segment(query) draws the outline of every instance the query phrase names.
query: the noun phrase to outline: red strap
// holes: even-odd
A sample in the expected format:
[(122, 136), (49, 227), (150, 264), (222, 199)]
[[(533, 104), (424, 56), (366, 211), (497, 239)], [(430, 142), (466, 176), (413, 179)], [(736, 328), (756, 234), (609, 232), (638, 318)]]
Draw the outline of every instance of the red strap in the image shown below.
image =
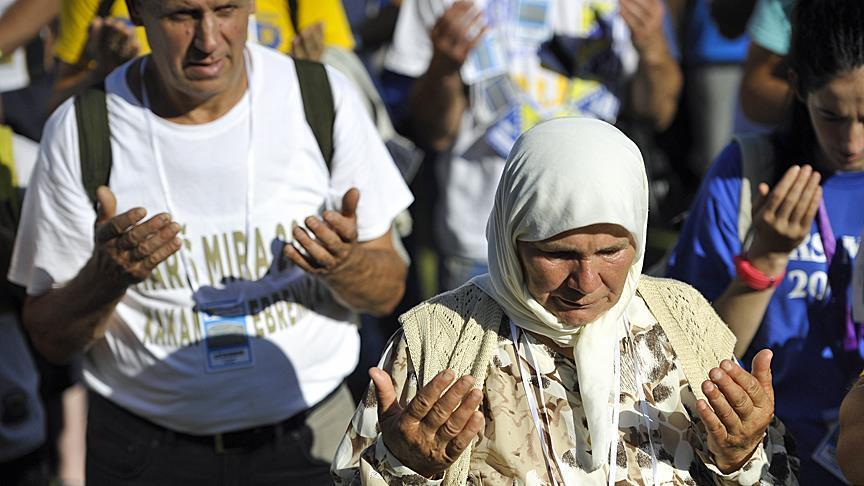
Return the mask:
[(785, 275), (785, 271), (775, 276), (770, 276), (753, 266), (749, 260), (742, 256), (738, 255), (733, 257), (737, 274), (748, 287), (754, 290), (764, 290), (777, 287), (782, 281)]

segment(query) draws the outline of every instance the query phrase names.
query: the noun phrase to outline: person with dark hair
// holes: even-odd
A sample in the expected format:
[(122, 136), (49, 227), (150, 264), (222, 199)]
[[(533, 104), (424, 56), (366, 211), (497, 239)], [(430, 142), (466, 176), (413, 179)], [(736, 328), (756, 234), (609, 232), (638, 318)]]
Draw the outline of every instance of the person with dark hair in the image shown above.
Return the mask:
[(720, 155), (706, 177), (670, 261), (669, 276), (692, 283), (713, 303), (716, 310), (737, 336), (736, 355), (747, 360), (763, 347), (771, 348), (775, 354), (776, 412), (797, 438), (802, 461), (801, 484), (838, 484), (842, 475), (834, 460), (832, 432), (842, 397), (862, 367), (860, 325), (850, 311), (851, 268), (859, 247), (864, 215), (858, 206), (864, 198), (864, 25), (864, 3), (851, 0), (810, 0), (800, 2), (795, 12), (789, 57), (790, 79), (796, 96), (785, 125), (771, 135), (738, 136)]

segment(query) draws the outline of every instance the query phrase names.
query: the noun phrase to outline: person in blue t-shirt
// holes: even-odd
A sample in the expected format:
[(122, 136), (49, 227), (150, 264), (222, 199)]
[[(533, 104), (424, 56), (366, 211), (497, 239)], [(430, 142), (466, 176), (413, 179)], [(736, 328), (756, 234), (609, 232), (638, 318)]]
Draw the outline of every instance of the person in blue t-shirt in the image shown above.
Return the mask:
[[(707, 174), (669, 263), (669, 276), (691, 283), (713, 302), (716, 309), (737, 336), (736, 354), (748, 363), (757, 350), (767, 347), (774, 351), (774, 382), (776, 393), (776, 412), (798, 440), (802, 484), (842, 484), (829, 470), (838, 471), (830, 442), (824, 445), (844, 394), (861, 369), (861, 324), (854, 322), (849, 309), (851, 271), (864, 221), (864, 95), (864, 2), (853, 0), (802, 0), (793, 19), (792, 45), (789, 53), (790, 81), (797, 95), (785, 127), (770, 135), (739, 139), (727, 146)], [(757, 183), (761, 166), (765, 181), (752, 192), (742, 181)], [(754, 146), (768, 147), (767, 156), (753, 158)], [(745, 224), (752, 214), (752, 225)]]

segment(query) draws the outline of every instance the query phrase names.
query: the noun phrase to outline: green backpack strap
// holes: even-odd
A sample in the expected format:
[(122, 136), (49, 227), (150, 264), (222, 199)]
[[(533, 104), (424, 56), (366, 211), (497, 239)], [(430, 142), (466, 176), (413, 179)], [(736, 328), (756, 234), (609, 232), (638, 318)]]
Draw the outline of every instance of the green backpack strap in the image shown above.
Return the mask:
[(94, 208), (98, 207), (96, 193), (99, 186), (108, 184), (112, 162), (112, 157), (105, 90), (94, 86), (75, 97), (76, 118), (78, 131), (79, 152), (83, 186)]
[(316, 139), (328, 170), (330, 171), (333, 154), (333, 130), (335, 118), (335, 107), (329, 79), (324, 64), (312, 61), (294, 59), (306, 119)]

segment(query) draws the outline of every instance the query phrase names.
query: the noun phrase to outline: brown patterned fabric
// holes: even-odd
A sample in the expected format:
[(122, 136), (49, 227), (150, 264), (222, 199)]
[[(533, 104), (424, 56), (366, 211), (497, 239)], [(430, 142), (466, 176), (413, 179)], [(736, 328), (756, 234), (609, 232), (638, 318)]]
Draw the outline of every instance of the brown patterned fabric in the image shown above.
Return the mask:
[[(489, 364), (483, 388), (484, 398), (481, 409), (486, 419), (485, 429), (471, 451), (467, 484), (488, 485), (607, 484), (608, 471), (606, 467), (589, 472), (591, 444), (582, 407), (576, 370), (573, 361), (526, 334), (523, 341), (530, 349), (536, 363), (527, 357), (523, 346), (517, 354), (507, 326), (500, 326), (497, 348)], [(785, 433), (779, 421), (772, 426), (762, 446), (740, 470), (728, 475), (722, 475), (712, 463), (704, 441), (705, 433), (694, 407), (696, 398), (665, 332), (640, 300), (642, 323), (632, 322), (630, 334), (621, 340), (621, 383), (618, 445), (614, 472), (617, 485), (798, 484), (791, 470), (797, 467), (797, 460), (787, 454)], [(442, 480), (429, 480), (404, 467), (387, 449), (379, 438), (375, 395), (371, 388), (365, 400), (359, 406), (334, 460), (333, 471), (336, 484), (440, 484)], [(417, 393), (418, 371), (410, 358), (404, 336), (400, 333), (395, 336), (384, 358), (383, 368), (393, 376), (400, 402), (404, 406)], [(521, 370), (530, 374), (531, 390), (540, 406), (542, 426), (555, 459), (547, 464), (522, 383)], [(640, 403), (636, 389), (637, 371), (646, 401)], [(656, 457), (656, 477), (652, 457)], [(643, 409), (651, 419), (644, 419)]]

